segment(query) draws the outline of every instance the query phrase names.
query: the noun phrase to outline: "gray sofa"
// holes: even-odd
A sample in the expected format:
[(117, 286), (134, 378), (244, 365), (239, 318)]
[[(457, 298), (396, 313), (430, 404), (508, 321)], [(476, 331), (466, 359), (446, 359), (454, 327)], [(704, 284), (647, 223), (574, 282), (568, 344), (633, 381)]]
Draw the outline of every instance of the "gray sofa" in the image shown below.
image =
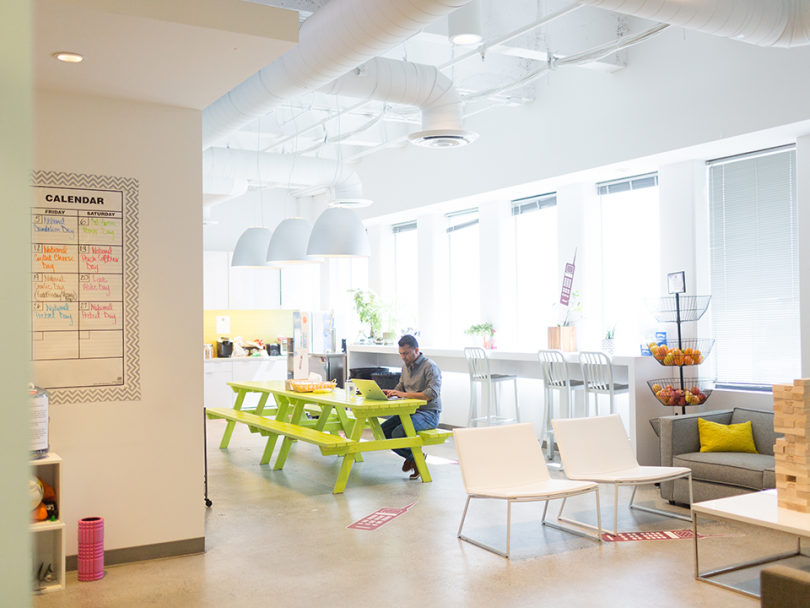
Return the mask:
[[(775, 462), (773, 449), (776, 438), (782, 435), (774, 433), (773, 412), (736, 408), (735, 409), (685, 415), (662, 417), (658, 419), (661, 460), (661, 465), (692, 468), (694, 501), (697, 502), (741, 494), (775, 487)], [(754, 440), (758, 454), (731, 452), (701, 452), (697, 418), (724, 424), (737, 424), (751, 420)], [(661, 483), (661, 496), (673, 503), (689, 504), (688, 484), (686, 478)]]

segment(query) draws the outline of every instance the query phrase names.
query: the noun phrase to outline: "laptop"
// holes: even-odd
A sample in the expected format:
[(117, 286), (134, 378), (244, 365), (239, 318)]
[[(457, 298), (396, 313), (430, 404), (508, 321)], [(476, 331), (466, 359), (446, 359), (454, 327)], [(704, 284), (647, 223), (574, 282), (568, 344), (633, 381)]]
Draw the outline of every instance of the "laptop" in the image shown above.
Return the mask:
[(352, 379), (352, 381), (365, 399), (372, 400), (389, 400), (398, 399), (398, 397), (392, 396), (388, 398), (376, 382), (372, 380)]

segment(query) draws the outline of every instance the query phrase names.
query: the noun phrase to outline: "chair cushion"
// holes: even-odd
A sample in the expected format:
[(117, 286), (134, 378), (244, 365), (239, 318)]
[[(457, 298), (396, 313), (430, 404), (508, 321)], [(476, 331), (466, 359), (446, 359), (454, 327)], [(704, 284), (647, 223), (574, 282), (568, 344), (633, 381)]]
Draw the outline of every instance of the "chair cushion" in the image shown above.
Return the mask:
[[(630, 483), (635, 482), (640, 484), (647, 483), (652, 483), (664, 480), (675, 478), (686, 475), (691, 470), (687, 467), (638, 466), (632, 468), (606, 473), (590, 475), (579, 479), (593, 481), (599, 483)], [(570, 478), (576, 479), (578, 478), (567, 472)]]
[(565, 494), (594, 490), (598, 487), (596, 483), (577, 481), (553, 479), (518, 486), (496, 487), (470, 487), (466, 489), (467, 493), (473, 496), (487, 497), (504, 499), (513, 498), (536, 498), (540, 499), (560, 497)]
[(766, 489), (772, 486), (766, 485), (766, 479), (772, 479), (775, 466), (775, 460), (773, 456), (759, 454), (736, 452), (694, 452), (673, 456), (673, 465), (689, 467), (692, 471), (693, 479), (702, 481), (718, 483), (758, 490)]
[(753, 435), (752, 424), (750, 420), (740, 424), (725, 425), (698, 418), (698, 427), (701, 447), (700, 452), (734, 452), (757, 453)]

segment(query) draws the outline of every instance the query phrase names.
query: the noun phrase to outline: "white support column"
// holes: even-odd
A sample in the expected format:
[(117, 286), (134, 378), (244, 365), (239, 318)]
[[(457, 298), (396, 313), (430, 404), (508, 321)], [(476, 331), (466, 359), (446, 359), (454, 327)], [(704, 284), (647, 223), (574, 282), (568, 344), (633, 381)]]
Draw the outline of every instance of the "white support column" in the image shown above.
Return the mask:
[(507, 331), (509, 322), (514, 320), (514, 315), (510, 315), (505, 307), (510, 299), (506, 295), (515, 291), (509, 291), (510, 274), (503, 272), (509, 256), (515, 249), (509, 249), (510, 240), (508, 230), (511, 225), (511, 202), (507, 200), (490, 202), (479, 206), (480, 309), (482, 322), (491, 323), (501, 336), (513, 335), (513, 331)]
[(798, 215), (800, 314), (801, 374), (803, 378), (810, 378), (810, 134), (797, 138), (797, 199)]
[(374, 225), (368, 227), (368, 233), (371, 250), (371, 256), (369, 260), (369, 289), (375, 292), (386, 300), (393, 298), (394, 294), (395, 259), (394, 252), (394, 236), (390, 225)]
[(419, 284), (418, 289), (418, 301), (419, 328), (421, 332), (420, 345), (444, 346), (449, 343), (449, 310), (447, 306), (449, 299), (449, 251), (444, 216), (435, 214), (417, 217), (418, 265)]
[[(660, 294), (668, 294), (667, 274), (684, 271), (686, 282), (686, 294), (692, 296), (709, 294), (709, 249), (708, 208), (706, 200), (706, 165), (700, 161), (688, 161), (659, 167), (659, 220), (660, 228), (658, 241), (660, 249)], [(682, 338), (692, 338), (698, 336), (698, 325), (693, 323), (682, 324)], [(703, 333), (708, 336), (708, 325)], [(673, 325), (672, 332), (677, 331)]]

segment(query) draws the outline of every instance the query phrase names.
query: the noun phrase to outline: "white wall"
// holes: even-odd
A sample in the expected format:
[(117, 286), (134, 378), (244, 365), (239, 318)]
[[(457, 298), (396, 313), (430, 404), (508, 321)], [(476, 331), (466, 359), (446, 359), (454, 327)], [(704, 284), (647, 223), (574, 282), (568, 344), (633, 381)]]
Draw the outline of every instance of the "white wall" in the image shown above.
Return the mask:
[(203, 364), (199, 347), (203, 340), (202, 269), (201, 113), (195, 110), (41, 91), (36, 96), (37, 169), (135, 178), (140, 181), (139, 218), (141, 400), (136, 402), (88, 403), (51, 407), (51, 447), (64, 458), (62, 515), (68, 527), (67, 555), (77, 554), (77, 519), (93, 515), (105, 518), (105, 548), (109, 550), (204, 537), (203, 468)]
[(31, 605), (30, 535), (29, 531), (30, 511), (27, 484), (29, 473), (30, 438), (29, 404), (25, 391), (25, 384), (29, 377), (30, 341), (30, 309), (29, 305), (30, 281), (26, 260), (30, 245), (30, 206), (33, 195), (28, 181), (33, 159), (31, 106), (33, 73), (30, 54), (19, 51), (32, 45), (32, 3), (28, 0), (4, 1), (0, 23), (0, 161), (0, 182), (3, 186), (3, 220), (0, 224), (0, 254), (7, 263), (0, 265), (0, 279), (4, 292), (0, 325), (4, 339), (10, 347), (0, 352), (0, 398), (3, 414), (0, 432), (0, 544), (0, 596), (3, 605), (23, 608)]

